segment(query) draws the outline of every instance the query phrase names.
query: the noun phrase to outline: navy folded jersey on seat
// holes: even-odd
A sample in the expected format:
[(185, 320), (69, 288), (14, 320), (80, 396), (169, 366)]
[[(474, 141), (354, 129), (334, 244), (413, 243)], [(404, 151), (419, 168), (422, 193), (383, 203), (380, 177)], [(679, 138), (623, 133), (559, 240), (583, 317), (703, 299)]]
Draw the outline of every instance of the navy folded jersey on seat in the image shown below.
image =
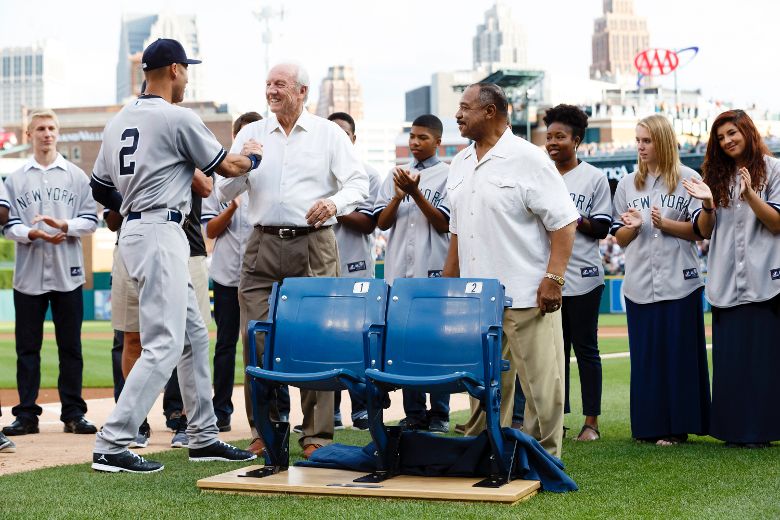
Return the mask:
[[(403, 432), (401, 437), (400, 454), (401, 452), (400, 473), (407, 475), (467, 477), (487, 477), (490, 471), (489, 459), (491, 452), (486, 431), (476, 437), (443, 437), (424, 432)], [(539, 480), (543, 490), (554, 492), (577, 491), (577, 485), (564, 471), (564, 466), (561, 460), (547, 453), (535, 439), (515, 429), (502, 428), (506, 450), (513, 450), (512, 471), (513, 479)], [(314, 467), (369, 472), (375, 471), (374, 447), (373, 443), (363, 447), (332, 444), (316, 450), (308, 461), (297, 462), (294, 466)]]

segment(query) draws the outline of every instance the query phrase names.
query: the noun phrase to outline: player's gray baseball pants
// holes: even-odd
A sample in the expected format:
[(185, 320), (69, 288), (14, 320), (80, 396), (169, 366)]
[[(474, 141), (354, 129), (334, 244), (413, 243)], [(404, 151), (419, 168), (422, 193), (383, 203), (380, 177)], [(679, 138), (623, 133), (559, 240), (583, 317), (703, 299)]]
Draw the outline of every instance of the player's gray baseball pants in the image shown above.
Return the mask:
[(121, 453), (137, 435), (138, 429), (178, 363), (178, 376), (188, 420), (189, 448), (199, 448), (212, 444), (218, 433), (211, 398), (208, 331), (201, 316), (188, 269), (189, 246), (180, 225), (167, 219), (167, 209), (143, 213), (140, 219), (125, 221), (119, 238), (119, 256), (130, 276), (138, 285), (142, 354), (130, 373), (114, 410), (97, 436), (95, 453)]

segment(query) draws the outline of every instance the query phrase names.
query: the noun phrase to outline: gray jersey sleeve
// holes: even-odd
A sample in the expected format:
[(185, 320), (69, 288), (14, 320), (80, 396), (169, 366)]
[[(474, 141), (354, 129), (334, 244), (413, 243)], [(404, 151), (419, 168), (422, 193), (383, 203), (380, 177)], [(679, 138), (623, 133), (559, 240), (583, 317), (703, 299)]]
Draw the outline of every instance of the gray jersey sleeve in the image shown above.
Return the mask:
[(193, 111), (187, 109), (176, 112), (180, 115), (181, 121), (171, 120), (170, 124), (175, 127), (176, 138), (175, 143), (180, 153), (189, 160), (206, 175), (211, 175), (216, 167), (223, 161), (227, 154), (225, 150), (205, 124)]
[(606, 175), (601, 174), (600, 176), (596, 177), (594, 189), (594, 198), (592, 206), (588, 216), (592, 220), (602, 220), (606, 222), (611, 222), (613, 213), (610, 187)]
[(9, 209), (11, 208), (10, 197), (7, 190), (4, 182), (0, 182), (0, 207), (5, 207)]
[(92, 195), (88, 178), (82, 170), (78, 170), (73, 173), (73, 188), (79, 195), (78, 199), (79, 203), (77, 210), (76, 216), (67, 220), (68, 224), (67, 236), (77, 237), (89, 234), (94, 233), (97, 227), (98, 220), (97, 215), (97, 204)]
[(375, 204), (381, 187), (383, 182), (378, 172), (372, 167), (366, 164), (364, 166), (369, 178), (369, 195), (367, 199), (357, 207), (356, 211), (358, 211), (369, 216), (373, 216)]
[(221, 212), (218, 191), (215, 187), (207, 198), (202, 200), (201, 219), (201, 223), (205, 224), (210, 220), (215, 217)]
[(393, 171), (392, 169), (386, 176), (379, 189), (374, 204), (373, 213), (375, 217), (378, 217), (381, 212), (386, 208), (395, 193), (395, 189)]
[(621, 214), (627, 211), (625, 185), (627, 179), (631, 178), (633, 183), (633, 176), (627, 175), (620, 180), (616, 189), (613, 200), (613, 213), (612, 224), (609, 232), (614, 236), (619, 229), (624, 226), (624, 225), (621, 219)]
[(109, 188), (114, 188), (115, 186), (111, 171), (110, 162), (106, 160), (105, 154), (107, 153), (107, 147), (104, 141), (101, 145), (96, 161), (93, 168), (92, 178), (97, 182), (102, 185)]

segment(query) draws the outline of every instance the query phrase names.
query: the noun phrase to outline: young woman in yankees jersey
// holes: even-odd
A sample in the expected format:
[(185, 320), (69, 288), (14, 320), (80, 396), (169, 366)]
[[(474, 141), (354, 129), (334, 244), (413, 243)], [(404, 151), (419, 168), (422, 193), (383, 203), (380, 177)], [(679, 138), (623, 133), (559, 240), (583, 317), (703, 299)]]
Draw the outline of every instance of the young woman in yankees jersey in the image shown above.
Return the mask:
[(703, 166), (704, 182), (689, 181), (684, 184), (691, 195), (702, 201), (702, 210), (694, 215), (694, 223), (703, 236), (710, 238), (707, 296), (713, 307), (713, 389), (711, 435), (732, 445), (754, 448), (768, 447), (770, 442), (780, 440), (780, 417), (776, 400), (780, 390), (780, 351), (776, 334), (780, 329), (780, 188), (780, 162), (772, 156), (749, 116), (740, 109), (721, 113), (713, 123)]
[[(565, 359), (568, 360), (573, 345), (580, 377), (584, 424), (576, 440), (591, 441), (599, 439), (598, 420), (600, 412), (602, 385), (602, 369), (597, 338), (599, 307), (604, 285), (604, 273), (599, 250), (599, 240), (607, 237), (612, 219), (611, 193), (606, 175), (599, 169), (578, 159), (576, 149), (583, 140), (589, 117), (578, 107), (561, 104), (547, 111), (544, 120), (547, 127), (546, 149), (563, 179), (580, 214), (573, 248), (565, 276), (567, 283), (563, 288), (562, 317)], [(569, 413), (570, 363), (565, 364), (565, 413)]]
[(636, 141), (638, 152), (638, 170), (619, 180), (614, 199), (614, 217), (611, 232), (626, 252), (624, 290), (631, 357), (630, 412), (633, 438), (666, 446), (684, 442), (689, 434), (706, 435), (709, 427), (710, 394), (703, 314), (703, 280), (698, 271), (698, 257), (695, 241), (701, 238), (695, 232), (692, 216), (701, 207), (701, 201), (692, 197), (683, 186), (684, 181), (701, 180), (696, 172), (680, 164), (676, 134), (665, 116), (655, 115), (640, 120), (636, 128)]

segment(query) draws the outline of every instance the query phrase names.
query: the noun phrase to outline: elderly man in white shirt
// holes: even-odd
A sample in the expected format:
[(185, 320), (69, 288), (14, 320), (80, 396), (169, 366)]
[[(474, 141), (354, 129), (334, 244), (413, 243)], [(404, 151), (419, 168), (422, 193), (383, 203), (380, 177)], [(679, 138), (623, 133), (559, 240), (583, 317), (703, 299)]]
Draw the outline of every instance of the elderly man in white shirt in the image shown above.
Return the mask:
[[(501, 88), (493, 84), (481, 83), (469, 86), (462, 96), (456, 117), (461, 134), (475, 141), (455, 157), (451, 165), (448, 187), (451, 203), (451, 242), (443, 276), (483, 277), (500, 279), (514, 304), (504, 312), (502, 358), (510, 360), (510, 370), (502, 374), (501, 426), (511, 426), (515, 376), (517, 371), (526, 400), (524, 431), (538, 440), (549, 453), (560, 458), (563, 431), (564, 403), (564, 364), (562, 326), (560, 312), (564, 276), (574, 240), (576, 222), (579, 216), (564, 183), (550, 159), (538, 148), (513, 134), (508, 124), (508, 101)], [(472, 401), (472, 417), (467, 425), (467, 435), (475, 435), (485, 428), (484, 414)]]
[[(247, 243), (239, 287), (239, 297), (245, 363), (248, 359), (247, 324), (250, 320), (268, 318), (268, 298), (273, 284), (287, 277), (314, 276), (339, 277), (339, 257), (333, 228), (337, 216), (349, 214), (369, 196), (369, 179), (346, 134), (336, 123), (308, 113), (304, 107), (308, 92), (308, 74), (298, 64), (282, 63), (270, 69), (266, 84), (266, 99), (272, 113), (269, 118), (246, 125), (236, 137), (232, 150), (241, 150), (245, 144), (263, 146), (262, 164), (246, 176), (234, 179), (221, 179), (219, 185), (220, 198), (224, 203), (247, 191), (249, 221), (255, 227)], [(303, 431), (300, 443), (307, 459), (318, 447), (333, 442), (333, 392), (302, 391)], [(251, 403), (247, 401), (247, 412), (254, 436), (250, 449), (258, 454), (264, 447), (253, 425)], [(258, 336), (258, 358), (262, 359), (263, 342)]]

